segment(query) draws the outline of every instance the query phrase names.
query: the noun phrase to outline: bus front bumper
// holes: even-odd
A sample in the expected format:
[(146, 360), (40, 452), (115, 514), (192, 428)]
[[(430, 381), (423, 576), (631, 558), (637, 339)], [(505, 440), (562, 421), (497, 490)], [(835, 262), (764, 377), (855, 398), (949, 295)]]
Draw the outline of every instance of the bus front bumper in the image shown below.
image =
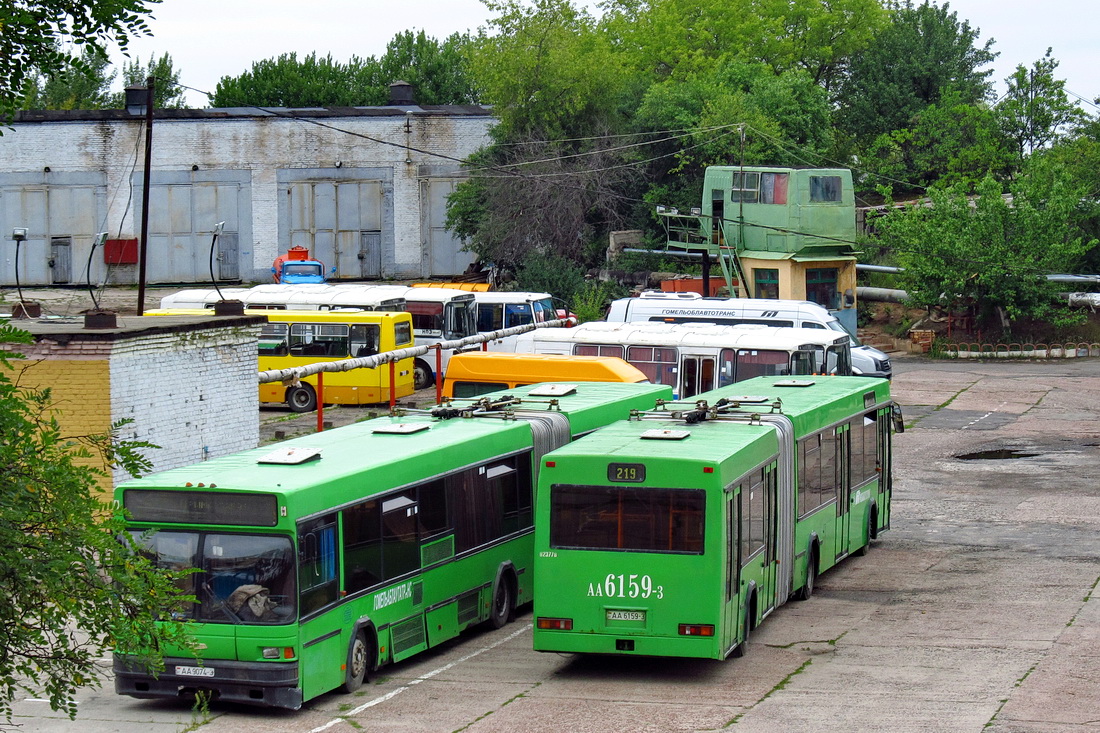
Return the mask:
[(166, 657), (164, 670), (154, 677), (144, 666), (129, 658), (116, 654), (113, 661), (116, 693), (142, 699), (171, 698), (193, 699), (200, 693), (207, 696), (210, 701), (220, 700), (260, 706), (284, 708), (296, 710), (302, 708), (303, 696), (299, 681), (298, 662), (259, 663), (222, 660), (208, 660), (201, 667), (195, 659)]

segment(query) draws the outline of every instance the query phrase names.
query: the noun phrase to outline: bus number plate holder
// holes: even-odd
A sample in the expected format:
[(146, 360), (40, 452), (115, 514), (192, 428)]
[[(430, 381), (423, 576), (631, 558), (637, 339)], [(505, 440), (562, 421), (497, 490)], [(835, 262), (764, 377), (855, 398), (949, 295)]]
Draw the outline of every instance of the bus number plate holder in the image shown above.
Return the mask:
[(625, 610), (607, 609), (605, 612), (607, 621), (623, 621), (640, 622), (644, 623), (646, 619), (646, 611), (631, 611)]
[(204, 677), (215, 677), (215, 672), (214, 668), (206, 667), (180, 666), (175, 666), (175, 673), (181, 676)]

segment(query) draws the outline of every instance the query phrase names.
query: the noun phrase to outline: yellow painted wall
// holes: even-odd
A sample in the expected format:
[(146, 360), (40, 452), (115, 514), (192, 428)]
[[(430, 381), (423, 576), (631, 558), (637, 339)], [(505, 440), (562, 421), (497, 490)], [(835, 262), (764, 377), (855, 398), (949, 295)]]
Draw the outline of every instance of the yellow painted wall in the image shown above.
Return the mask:
[[(111, 420), (109, 360), (51, 358), (44, 360), (13, 360), (10, 375), (21, 386), (38, 389), (50, 388), (52, 402), (63, 435), (72, 437), (106, 433), (110, 428)], [(99, 456), (88, 459), (77, 459), (77, 465), (86, 465), (106, 471), (106, 464)], [(108, 494), (114, 488), (109, 473), (98, 481), (102, 490)]]

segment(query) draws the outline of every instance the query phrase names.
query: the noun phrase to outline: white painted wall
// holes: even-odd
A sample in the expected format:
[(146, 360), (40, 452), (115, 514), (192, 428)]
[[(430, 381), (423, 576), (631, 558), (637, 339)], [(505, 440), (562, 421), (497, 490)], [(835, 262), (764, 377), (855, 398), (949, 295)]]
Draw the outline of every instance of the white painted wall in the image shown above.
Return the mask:
[[(204, 460), (256, 447), (259, 442), (259, 420), (257, 372), (257, 341), (259, 326), (251, 327), (197, 329), (186, 333), (161, 333), (117, 340), (109, 352), (112, 422), (129, 417), (134, 422), (122, 430), (123, 437), (154, 443), (162, 448), (144, 451), (156, 471), (197, 463)], [(130, 478), (125, 472), (115, 470), (115, 483)]]
[[(219, 174), (248, 182), (251, 206), (248, 241), (240, 241), (243, 278), (267, 281), (272, 260), (280, 253), (278, 171), (315, 168), (333, 175), (344, 169), (384, 169), (392, 174), (392, 229), (382, 236), (393, 248), (385, 278), (428, 277), (427, 233), (422, 231), (426, 202), (420, 201), (423, 170), (443, 179), (453, 178), (460, 161), (488, 142), (488, 132), (495, 120), (478, 107), (475, 114), (447, 113), (446, 108), (386, 107), (360, 109), (341, 116), (318, 116), (289, 119), (248, 109), (159, 111), (153, 126), (152, 161), (154, 187), (160, 174), (170, 174), (181, 183), (219, 180)], [(144, 123), (116, 111), (24, 113), (0, 137), (0, 261), (11, 260), (15, 245), (7, 238), (13, 226), (28, 226), (26, 206), (18, 200), (23, 191), (66, 185), (64, 176), (94, 174), (102, 179), (97, 185), (97, 212), (65, 230), (73, 236), (73, 261), (83, 268), (95, 231), (107, 231), (112, 238), (138, 238), (140, 231), (141, 174), (144, 168)], [(23, 251), (22, 284), (48, 284), (49, 270), (42, 269), (50, 232), (33, 232)], [(116, 268), (114, 282), (135, 282), (135, 268)], [(101, 255), (94, 255), (93, 282), (101, 282), (106, 274)], [(189, 211), (157, 212), (160, 216), (187, 216)], [(195, 248), (209, 247), (209, 239), (196, 238)], [(308, 115), (310, 111), (280, 110), (280, 114)], [(193, 273), (185, 273), (178, 282), (193, 282)], [(71, 231), (88, 228), (87, 221), (95, 221), (94, 231)]]

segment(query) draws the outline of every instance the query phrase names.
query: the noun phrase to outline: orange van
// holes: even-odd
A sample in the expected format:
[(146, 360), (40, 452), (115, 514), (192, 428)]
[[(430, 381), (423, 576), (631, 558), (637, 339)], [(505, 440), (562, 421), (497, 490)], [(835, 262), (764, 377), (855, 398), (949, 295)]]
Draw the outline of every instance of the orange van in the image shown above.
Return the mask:
[(503, 352), (468, 352), (453, 355), (446, 369), (443, 391), (443, 398), (462, 397), (475, 397), (489, 392), (543, 382), (590, 382), (594, 381), (640, 383), (649, 381), (644, 373), (621, 358), (613, 357), (535, 354), (522, 354)]

